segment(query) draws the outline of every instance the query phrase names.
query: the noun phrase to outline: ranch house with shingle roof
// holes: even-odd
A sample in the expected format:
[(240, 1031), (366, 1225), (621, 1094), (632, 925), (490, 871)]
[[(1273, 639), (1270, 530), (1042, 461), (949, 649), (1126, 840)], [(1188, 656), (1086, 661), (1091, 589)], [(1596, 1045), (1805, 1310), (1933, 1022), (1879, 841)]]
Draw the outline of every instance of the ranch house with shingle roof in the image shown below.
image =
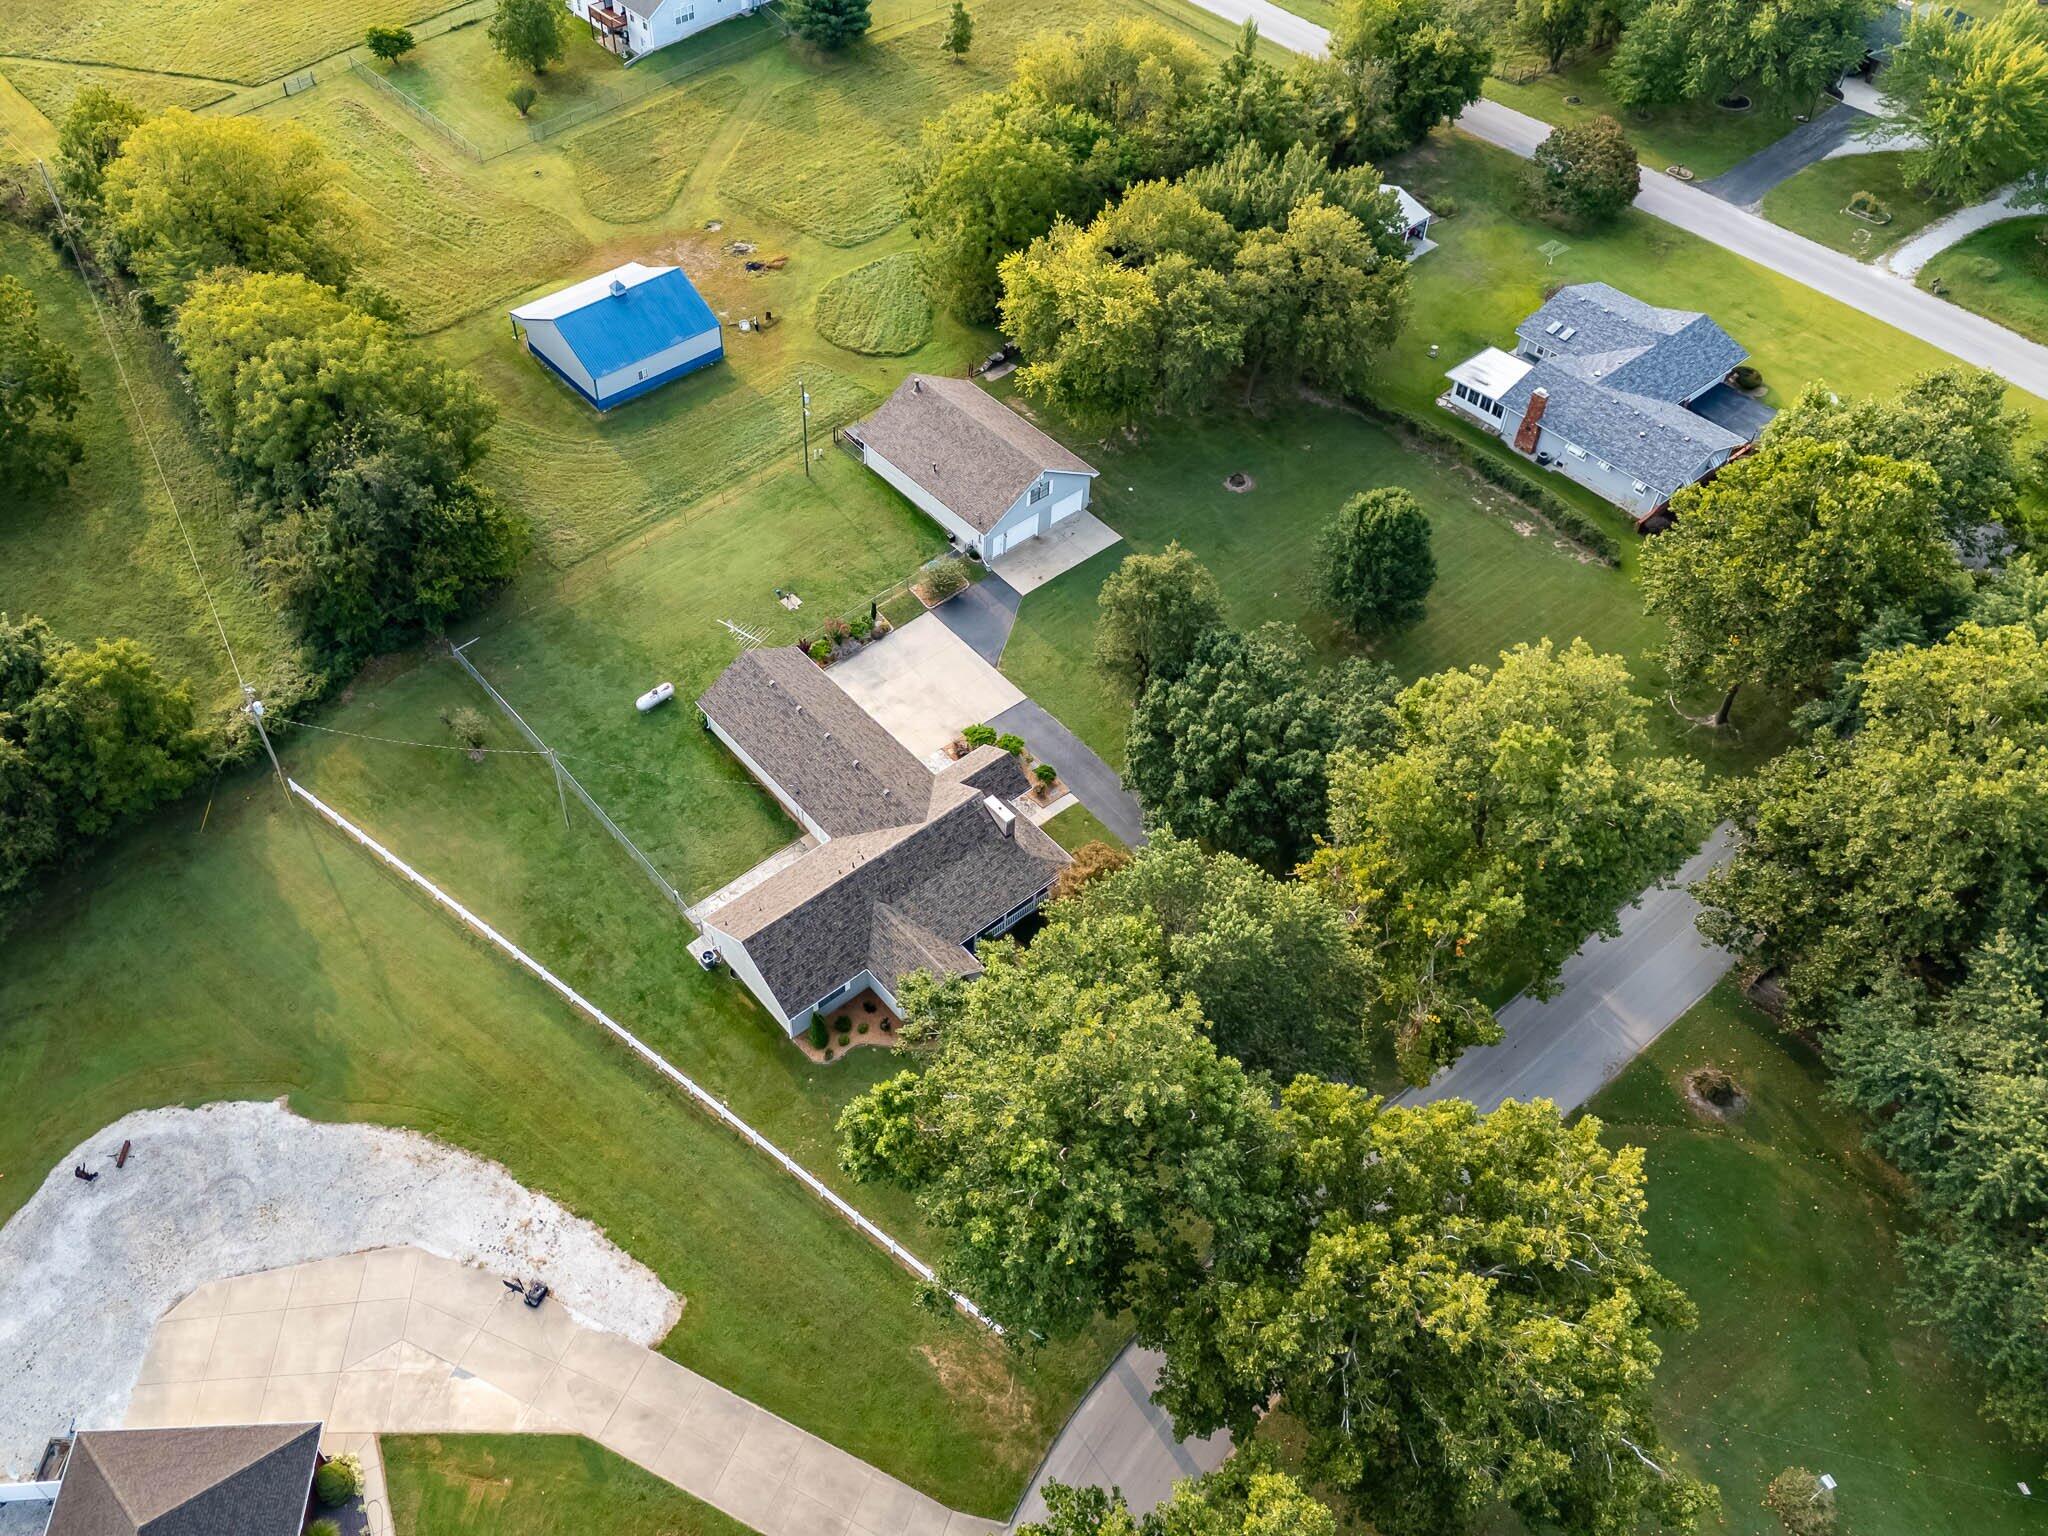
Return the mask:
[(868, 418), (842, 430), (868, 467), (944, 528), (958, 546), (990, 562), (1089, 507), (1097, 470), (970, 380), (913, 374)]
[(700, 914), (705, 937), (764, 1007), (792, 1035), (807, 1027), (813, 1013), (828, 1010), (871, 988), (894, 1010), (903, 976), (922, 970), (943, 978), (978, 974), (974, 942), (1006, 931), (1039, 906), (1070, 856), (1014, 807), (1030, 782), (1017, 758), (990, 745), (932, 772), (797, 647), (746, 651), (697, 701), (706, 725), (806, 831), (817, 845), (726, 904)]
[(1452, 386), (1438, 403), (1509, 442), (1515, 451), (1586, 486), (1633, 515), (1640, 526), (1662, 510), (1673, 494), (1749, 450), (1775, 412), (1730, 386), (1728, 376), (1749, 354), (1704, 313), (1653, 307), (1602, 282), (1563, 287), (1517, 327), (1514, 352), (1488, 347), (1447, 372)]

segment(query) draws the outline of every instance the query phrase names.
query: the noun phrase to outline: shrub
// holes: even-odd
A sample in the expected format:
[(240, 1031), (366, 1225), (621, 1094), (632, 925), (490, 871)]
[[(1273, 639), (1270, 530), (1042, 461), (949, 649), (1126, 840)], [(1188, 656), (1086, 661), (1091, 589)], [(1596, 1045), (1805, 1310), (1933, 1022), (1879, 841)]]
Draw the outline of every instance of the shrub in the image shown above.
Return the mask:
[(1355, 632), (1367, 635), (1419, 619), (1436, 575), (1429, 520), (1411, 494), (1395, 486), (1352, 496), (1317, 537), (1313, 570), (1321, 602)]
[(443, 714), (443, 720), (460, 745), (472, 752), (481, 751), (487, 738), (488, 725), (484, 716), (473, 707), (464, 706)]
[(1823, 1488), (1815, 1474), (1804, 1468), (1792, 1466), (1771, 1479), (1763, 1503), (1778, 1516), (1788, 1536), (1836, 1536), (1842, 1530), (1832, 1490)]
[(942, 601), (963, 589), (968, 583), (969, 578), (964, 561), (955, 557), (939, 561), (929, 568), (924, 579), (925, 586), (935, 601)]
[(1859, 190), (1852, 195), (1847, 204), (1847, 211), (1871, 222), (1881, 224), (1889, 222), (1892, 216), (1887, 204), (1873, 193), (1866, 190)]
[(835, 1059), (836, 1052), (828, 1047), (823, 1049), (823, 1060), (829, 1062)]
[(851, 624), (841, 618), (835, 617), (828, 620), (825, 625), (826, 634), (835, 640), (843, 640), (849, 637), (852, 632)]
[(341, 1527), (336, 1520), (324, 1517), (313, 1520), (305, 1527), (304, 1536), (341, 1536)]
[(996, 738), (995, 744), (999, 749), (1013, 756), (1021, 756), (1025, 753), (1026, 745), (1023, 739), (1013, 733), (1005, 733)]
[(522, 118), (527, 117), (538, 98), (538, 93), (535, 87), (529, 83), (522, 82), (507, 92), (506, 99), (515, 109)]
[(1083, 845), (1074, 852), (1071, 862), (1060, 870), (1053, 885), (1051, 899), (1056, 902), (1073, 895), (1095, 879), (1127, 866), (1132, 861), (1129, 853), (1101, 840), (1094, 840)]
[(834, 648), (832, 641), (828, 638), (821, 637), (810, 645), (808, 652), (812, 660), (822, 666), (831, 660)]
[(1737, 366), (1732, 372), (1733, 382), (1736, 388), (1745, 391), (1753, 391), (1762, 387), (1763, 379), (1760, 371), (1753, 366), (1745, 363)]
[(814, 1012), (806, 1035), (813, 1048), (822, 1050), (829, 1044), (829, 1035), (825, 1020)]
[(1636, 151), (1613, 118), (1602, 115), (1587, 122), (1557, 127), (1539, 146), (1527, 170), (1532, 198), (1540, 210), (1553, 216), (1589, 225), (1611, 220), (1631, 204), (1638, 191), (1641, 171)]
[(868, 1031), (869, 1025), (864, 1019), (856, 1025), (855, 1032), (860, 1035), (865, 1035)]
[(864, 641), (868, 639), (874, 630), (874, 622), (868, 615), (859, 615), (849, 623), (849, 629), (853, 638)]
[(393, 63), (415, 47), (415, 37), (407, 28), (381, 25), (374, 25), (368, 28), (364, 44), (372, 55), (388, 63)]
[(319, 1503), (325, 1507), (335, 1507), (345, 1504), (362, 1490), (362, 1471), (360, 1461), (354, 1456), (342, 1455), (329, 1460), (318, 1468), (314, 1481), (315, 1493)]
[(1040, 784), (1049, 788), (1057, 781), (1057, 769), (1052, 765), (1040, 761), (1033, 770), (1033, 774)]
[(995, 744), (999, 737), (994, 728), (984, 723), (977, 723), (967, 726), (962, 733), (962, 738), (971, 748)]

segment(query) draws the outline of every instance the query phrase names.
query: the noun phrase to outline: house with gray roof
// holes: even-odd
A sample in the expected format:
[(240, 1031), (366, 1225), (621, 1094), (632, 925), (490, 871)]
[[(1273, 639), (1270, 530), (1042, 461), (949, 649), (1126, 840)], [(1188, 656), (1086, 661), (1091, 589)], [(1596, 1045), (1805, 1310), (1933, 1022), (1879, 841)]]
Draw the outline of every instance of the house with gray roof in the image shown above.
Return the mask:
[(921, 970), (942, 978), (978, 974), (974, 943), (1006, 931), (1039, 906), (1070, 856), (1016, 808), (1030, 784), (1019, 760), (993, 746), (981, 747), (935, 772), (918, 760), (797, 647), (747, 651), (697, 701), (705, 724), (805, 830), (815, 846), (719, 907), (699, 914), (706, 939), (767, 1010), (793, 1036), (811, 1019), (870, 988), (893, 1009), (902, 977)]
[(72, 1441), (46, 1536), (298, 1536), (309, 1514), (321, 1432), (318, 1422), (142, 1430), (81, 1431)]
[(1089, 507), (1097, 470), (971, 380), (913, 373), (871, 416), (841, 431), (863, 463), (944, 528), (956, 545), (989, 563)]
[(1447, 372), (1452, 385), (1438, 403), (1509, 442), (1516, 452), (1585, 485), (1644, 524), (1663, 510), (1672, 495), (1750, 449), (1775, 412), (1734, 388), (1728, 378), (1749, 354), (1704, 313), (1651, 306), (1602, 282), (1563, 287), (1517, 327), (1514, 351), (1488, 347)]

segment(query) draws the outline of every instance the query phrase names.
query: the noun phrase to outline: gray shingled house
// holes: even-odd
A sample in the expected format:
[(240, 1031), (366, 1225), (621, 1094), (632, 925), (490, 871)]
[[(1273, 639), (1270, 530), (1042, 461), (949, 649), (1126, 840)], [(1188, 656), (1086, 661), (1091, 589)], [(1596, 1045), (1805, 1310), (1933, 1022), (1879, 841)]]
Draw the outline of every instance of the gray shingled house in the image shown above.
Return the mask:
[(1097, 470), (970, 380), (913, 373), (871, 416), (843, 430), (843, 436), (859, 449), (862, 462), (945, 529), (957, 545), (991, 563), (1021, 543), (1088, 508)]
[(46, 1536), (298, 1536), (308, 1515), (321, 1431), (318, 1422), (143, 1430), (82, 1431), (73, 1440)]
[(942, 977), (977, 974), (974, 941), (1004, 932), (1039, 906), (1069, 856), (1014, 806), (1030, 785), (1018, 759), (989, 745), (932, 772), (799, 650), (791, 647), (746, 652), (696, 701), (708, 727), (808, 832), (817, 845), (731, 901), (701, 916), (706, 938), (776, 1020), (793, 1035), (807, 1026), (813, 1011), (830, 1010), (870, 987), (893, 1009), (900, 978), (919, 970)]
[(1514, 353), (1489, 347), (1447, 372), (1452, 386), (1438, 403), (1508, 441), (1518, 453), (1579, 482), (1634, 515), (1640, 526), (1661, 511), (1674, 493), (1748, 451), (1775, 412), (1732, 387), (1727, 378), (1749, 354), (1703, 313), (1650, 306), (1602, 282), (1563, 287), (1517, 327)]

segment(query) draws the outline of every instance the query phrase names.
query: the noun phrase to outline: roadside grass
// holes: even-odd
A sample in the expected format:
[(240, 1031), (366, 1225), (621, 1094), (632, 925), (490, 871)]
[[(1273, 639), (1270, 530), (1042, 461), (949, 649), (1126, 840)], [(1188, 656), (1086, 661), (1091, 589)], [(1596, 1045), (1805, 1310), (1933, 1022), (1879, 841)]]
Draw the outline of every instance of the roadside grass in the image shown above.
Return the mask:
[(390, 1435), (379, 1437), (392, 1521), (399, 1536), (587, 1536), (743, 1536), (749, 1528), (591, 1440), (572, 1435), (507, 1434), (458, 1436)]
[(836, 277), (819, 292), (814, 321), (823, 339), (849, 351), (866, 355), (903, 355), (919, 349), (932, 335), (933, 311), (923, 290), (914, 255), (898, 252)]
[(653, 96), (647, 103), (608, 120), (597, 130), (580, 132), (566, 142), (563, 149), (574, 167), (584, 206), (592, 216), (617, 224), (636, 223), (666, 214), (724, 122), (743, 97), (745, 88), (734, 74), (718, 72)]
[(191, 679), (196, 700), (210, 708), (240, 700), (174, 511), (142, 434), (145, 419), (225, 627), (245, 672), (255, 679), (282, 679), (294, 670), (295, 646), (286, 625), (257, 591), (231, 523), (235, 498), (197, 442), (198, 428), (162, 344), (115, 305), (106, 312), (136, 397), (131, 402), (84, 283), (47, 245), (13, 226), (0, 222), (0, 271), (24, 281), (37, 301), (41, 324), (78, 362), (87, 393), (75, 419), (86, 453), (64, 486), (46, 485), (10, 502), (0, 520), (0, 613), (41, 615), (66, 639), (129, 636), (148, 647), (168, 674)]
[(1717, 176), (1798, 126), (1797, 113), (1813, 113), (1828, 105), (1826, 98), (1808, 104), (1759, 100), (1748, 111), (1730, 112), (1709, 101), (1639, 113), (1618, 105), (1603, 78), (1611, 57), (1603, 52), (1571, 61), (1560, 72), (1542, 74), (1519, 84), (1491, 76), (1484, 84), (1485, 97), (1554, 124), (1575, 123), (1605, 114), (1619, 121), (1644, 163), (1660, 173), (1673, 164), (1684, 165), (1701, 181)]
[[(1821, 160), (1772, 189), (1762, 201), (1762, 213), (1772, 221), (1827, 246), (1865, 260), (1904, 241), (1957, 206), (1910, 184), (1905, 175), (1906, 154), (1891, 151)], [(1881, 226), (1845, 211), (1852, 195), (1865, 190), (1882, 200), (1892, 217)]]
[(0, 71), (27, 100), (53, 124), (60, 123), (78, 91), (89, 85), (97, 85), (121, 95), (150, 113), (176, 106), (197, 110), (233, 94), (233, 83), (134, 70), (90, 68), (73, 64), (11, 57), (0, 64)]
[(1043, 823), (1043, 829), (1064, 849), (1071, 853), (1090, 843), (1101, 842), (1113, 848), (1124, 848), (1124, 842), (1083, 805), (1077, 803)]
[(413, 23), (451, 7), (442, 0), (128, 0), (83, 0), (61, 8), (19, 4), (0, 7), (0, 53), (253, 84), (267, 81), (360, 42), (368, 25)]
[(1918, 275), (1919, 287), (1929, 288), (1938, 280), (1943, 297), (2039, 342), (2048, 343), (2048, 243), (2048, 219), (2038, 216), (2003, 222), (1981, 230), (1935, 256)]
[[(688, 1300), (663, 1351), (720, 1383), (957, 1507), (1004, 1513), (1063, 1415), (1107, 1354), (1109, 1335), (1020, 1358), (970, 1324), (920, 1307), (912, 1279), (753, 1148), (717, 1126), (601, 1031), (477, 942), (307, 812), (287, 808), (274, 779), (252, 769), (223, 782), (206, 815), (187, 801), (55, 888), (40, 912), (11, 934), (0, 983), (0, 1092), (36, 1110), (0, 1122), (0, 1220), (21, 1205), (67, 1149), (117, 1116), (141, 1107), (283, 1096), (310, 1117), (411, 1127), (503, 1163), (513, 1176), (597, 1224)], [(600, 1001), (662, 1048), (665, 997), (644, 996), (623, 977), (596, 989)], [(465, 846), (452, 830), (437, 844), (398, 847), (466, 895)], [(287, 767), (359, 812), (320, 761), (288, 742)], [(556, 817), (548, 774), (529, 758), (487, 761), (525, 767), (532, 798)], [(567, 929), (586, 922), (570, 891), (554, 918)], [(877, 1205), (877, 1217), (915, 1248), (922, 1239)], [(590, 828), (586, 860), (611, 846)], [(787, 1048), (786, 1077), (809, 1071)]]
[(469, 174), (397, 106), (378, 98), (367, 84), (344, 74), (276, 109), (310, 129), (343, 167), (342, 190), (356, 221), (356, 255), (363, 273), (399, 300), (411, 330), (428, 333), (529, 286), (535, 272), (559, 271), (584, 257), (589, 243), (572, 224), (545, 208), (507, 194), (480, 175)]
[[(1897, 1298), (1902, 1276), (1895, 1235), (1912, 1220), (1898, 1175), (1863, 1147), (1861, 1120), (1829, 1100), (1816, 1062), (1724, 983), (1678, 1022), (1589, 1106), (1610, 1142), (1647, 1149), (1649, 1246), (1660, 1268), (1685, 1289), (1701, 1310), (1698, 1330), (1669, 1338), (1656, 1383), (1660, 1422), (1697, 1471), (1722, 1489), (1723, 1519), (1707, 1528), (1750, 1536), (1782, 1536), (1779, 1522), (1760, 1502), (1767, 1480), (1790, 1464), (1834, 1474), (1844, 1527), (1860, 1536), (1920, 1536), (1929, 1531), (2039, 1531), (2042, 1521), (2017, 1484), (2040, 1479), (2038, 1458), (1988, 1426), (1976, 1412), (1977, 1386), (1936, 1336), (1913, 1323)], [(1698, 1116), (1683, 1099), (1683, 1076), (1705, 1063), (1730, 1071), (1750, 1100), (1746, 1112), (1725, 1125)]]

